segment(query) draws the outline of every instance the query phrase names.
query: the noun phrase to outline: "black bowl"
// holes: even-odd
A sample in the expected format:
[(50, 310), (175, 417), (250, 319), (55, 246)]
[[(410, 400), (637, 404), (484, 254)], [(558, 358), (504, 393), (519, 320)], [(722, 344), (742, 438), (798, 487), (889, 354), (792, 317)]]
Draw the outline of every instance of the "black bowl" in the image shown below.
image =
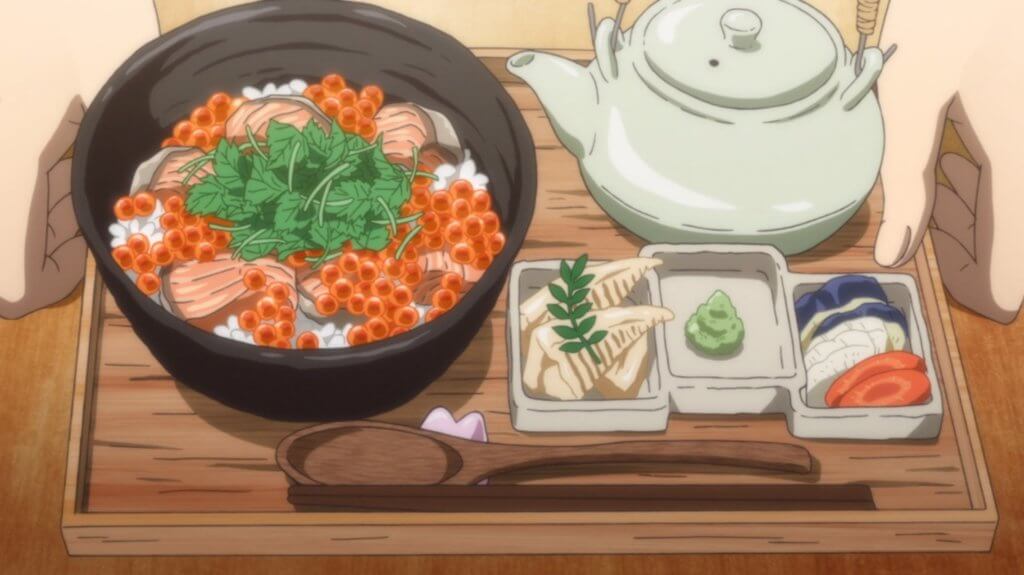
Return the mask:
[[(396, 13), (364, 4), (334, 0), (267, 1), (230, 9), (199, 19), (144, 46), (116, 71), (87, 111), (75, 148), (72, 185), (75, 214), (107, 286), (139, 337), (171, 375), (190, 386), (230, 406), (275, 419), (302, 420), (348, 419), (372, 416), (407, 402), (445, 372), (478, 332), (494, 306), (531, 221), (536, 195), (536, 163), (534, 145), (522, 116), (501, 84), (464, 46), (438, 30)], [(334, 70), (355, 84), (380, 84), (390, 101), (411, 101), (446, 114), (490, 181), (490, 187), (508, 242), (481, 280), (450, 313), (405, 335), (355, 349), (306, 351), (263, 349), (219, 337), (186, 324), (143, 295), (112, 260), (108, 228), (116, 198), (127, 193), (135, 167), (154, 154), (174, 124), (215, 91), (239, 93), (244, 86), (302, 78), (313, 81)]]

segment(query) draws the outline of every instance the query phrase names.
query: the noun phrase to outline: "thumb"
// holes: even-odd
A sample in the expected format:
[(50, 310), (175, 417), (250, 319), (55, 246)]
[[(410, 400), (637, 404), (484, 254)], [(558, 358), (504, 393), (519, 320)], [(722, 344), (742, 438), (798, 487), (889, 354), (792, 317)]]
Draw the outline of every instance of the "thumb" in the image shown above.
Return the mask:
[(927, 228), (934, 203), (936, 164), (951, 95), (934, 89), (926, 82), (910, 82), (904, 77), (897, 82), (880, 86), (880, 98), (885, 118), (886, 144), (881, 174), (884, 193), (883, 217), (876, 241), (875, 258), (880, 265), (894, 267), (902, 265), (913, 257)]

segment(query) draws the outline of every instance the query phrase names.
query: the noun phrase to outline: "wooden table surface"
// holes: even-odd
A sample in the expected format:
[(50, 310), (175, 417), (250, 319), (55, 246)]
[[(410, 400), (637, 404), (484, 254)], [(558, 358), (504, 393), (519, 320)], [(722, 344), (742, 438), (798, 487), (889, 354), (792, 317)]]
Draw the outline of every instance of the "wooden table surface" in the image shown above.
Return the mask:
[[(1024, 471), (1023, 442), (1017, 433), (1024, 404), (1013, 392), (1024, 373), (1024, 319), (1009, 326), (1000, 326), (954, 306), (953, 318), (1000, 513), (1000, 524), (992, 554), (930, 555), (816, 555), (539, 557), (273, 558), (67, 558), (60, 534), (60, 506), (64, 478), (80, 296), (76, 294), (60, 304), (18, 321), (0, 321), (0, 470), (0, 573), (243, 573), (267, 571), (309, 573), (385, 573), (401, 571), (495, 573), (504, 572), (605, 574), (626, 572), (673, 573), (685, 570), (704, 573), (748, 571), (762, 573), (822, 572), (851, 573), (921, 572), (938, 573), (1016, 573), (1014, 566), (1024, 560), (1023, 488), (1018, 479)], [(158, 1), (162, 19), (181, 18), (188, 8), (174, 12), (169, 1)], [(174, 3), (203, 11), (219, 0)]]

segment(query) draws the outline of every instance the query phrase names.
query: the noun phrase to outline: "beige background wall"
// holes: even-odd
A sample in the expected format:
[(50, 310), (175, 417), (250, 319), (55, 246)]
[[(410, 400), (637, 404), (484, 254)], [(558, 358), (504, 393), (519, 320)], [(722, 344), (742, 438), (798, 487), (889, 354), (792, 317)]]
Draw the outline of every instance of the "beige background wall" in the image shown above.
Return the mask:
[[(472, 48), (517, 48), (590, 49), (586, 12), (587, 0), (369, 0), (369, 3), (386, 7), (431, 24), (451, 34)], [(169, 30), (200, 14), (243, 3), (247, 0), (155, 0), (163, 31)], [(856, 44), (856, 0), (810, 0), (809, 2), (831, 18), (839, 27), (851, 48)], [(599, 16), (614, 16), (617, 5), (614, 0), (593, 0)], [(631, 23), (653, 0), (633, 0), (627, 11), (627, 23)], [(883, 14), (890, 0), (881, 0)], [(876, 43), (879, 30), (870, 43)]]

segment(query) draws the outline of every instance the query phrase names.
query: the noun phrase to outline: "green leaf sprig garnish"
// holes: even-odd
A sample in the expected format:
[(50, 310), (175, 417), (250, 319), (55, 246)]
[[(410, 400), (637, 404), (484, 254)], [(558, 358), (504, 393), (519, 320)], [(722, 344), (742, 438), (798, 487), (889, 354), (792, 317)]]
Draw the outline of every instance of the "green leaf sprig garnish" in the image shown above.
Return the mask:
[(547, 309), (556, 319), (569, 322), (569, 325), (558, 325), (553, 328), (557, 334), (565, 340), (559, 349), (567, 353), (578, 353), (585, 349), (596, 364), (601, 365), (601, 360), (593, 348), (607, 336), (607, 331), (600, 330), (590, 333), (596, 322), (596, 317), (587, 315), (592, 310), (593, 304), (585, 301), (591, 291), (587, 286), (595, 279), (593, 274), (584, 275), (588, 258), (588, 254), (583, 254), (570, 266), (568, 262), (563, 260), (560, 266), (560, 276), (566, 287), (564, 289), (557, 283), (553, 282), (547, 287), (559, 304), (548, 304)]
[(400, 224), (416, 222), (420, 214), (399, 219), (400, 208), (411, 197), (411, 178), (404, 167), (392, 163), (383, 152), (381, 139), (369, 144), (360, 136), (344, 132), (335, 121), (328, 133), (312, 120), (303, 129), (271, 120), (265, 141), (258, 141), (250, 128), (239, 145), (223, 139), (215, 150), (181, 167), (190, 180), (209, 162), (213, 171), (190, 189), (185, 203), (189, 212), (201, 216), (212, 216), (230, 223), (217, 228), (231, 232), (232, 240), (229, 246), (239, 258), (249, 261), (274, 254), (281, 261), (298, 252), (318, 251), (323, 253), (307, 259), (316, 267), (339, 255), (345, 242), (350, 242), (354, 249), (383, 250), (395, 235)]

